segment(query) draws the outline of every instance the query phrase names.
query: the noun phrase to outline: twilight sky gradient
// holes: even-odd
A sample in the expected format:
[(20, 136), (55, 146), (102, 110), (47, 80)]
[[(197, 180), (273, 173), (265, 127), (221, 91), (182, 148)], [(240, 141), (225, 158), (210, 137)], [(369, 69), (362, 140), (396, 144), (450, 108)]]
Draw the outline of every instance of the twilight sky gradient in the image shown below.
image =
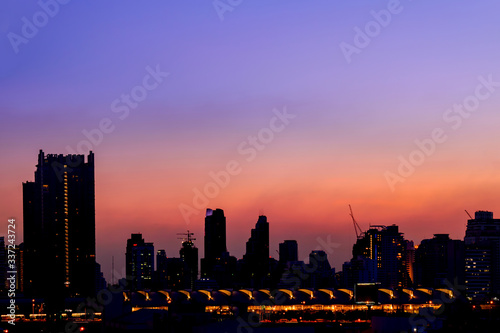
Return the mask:
[[(203, 257), (204, 208), (187, 223), (179, 211), (180, 204), (193, 205), (194, 189), (202, 190), (211, 180), (209, 173), (222, 171), (230, 160), (239, 161), (241, 170), (205, 207), (224, 209), (227, 218), (228, 250), (240, 259), (259, 214), (268, 215), (272, 256), (277, 257), (278, 243), (286, 239), (297, 239), (301, 259), (318, 246), (318, 236), (339, 244), (329, 258), (338, 271), (349, 258), (355, 238), (347, 204), (351, 204), (361, 229), (373, 224), (398, 224), (406, 237), (418, 243), (436, 233), (450, 233), (452, 238), (463, 238), (467, 217), (464, 210), (490, 210), (500, 214), (499, 190), (500, 86), (496, 87), (456, 129), (442, 117), (449, 109), (474, 95), (481, 76), (500, 83), (499, 2), (492, 0), (477, 2), (402, 0), (387, 24), (347, 62), (340, 45), (344, 42), (355, 46), (356, 26), (363, 30), (374, 18), (370, 11), (385, 10), (392, 1), (243, 1), (220, 18), (211, 1), (115, 1), (97, 2), (69, 1), (15, 52), (8, 33), (22, 35), (23, 17), (30, 21), (42, 10), (38, 3), (5, 0), (0, 11), (0, 175), (0, 213), (4, 226), (12, 216), (22, 225), (22, 181), (33, 180), (38, 151), (67, 154), (86, 138), (82, 132), (97, 129), (102, 119), (109, 118), (114, 129), (93, 147), (96, 163), (96, 229), (97, 257), (108, 280), (111, 275), (111, 256), (115, 256), (115, 269), (121, 272), (127, 238), (137, 231), (169, 256), (178, 256), (180, 244), (175, 233), (193, 231)], [(401, 155), (406, 159), (418, 148), (413, 141), (429, 139), (434, 128), (441, 128), (446, 138), (405, 181), (397, 183), (392, 192), (384, 174), (388, 171), (397, 174)], [(274, 111), (285, 109), (296, 117), (249, 161), (238, 150), (239, 145), (249, 149), (248, 138), (269, 126)], [(142, 83), (149, 66), (170, 74), (123, 118), (111, 105)]]

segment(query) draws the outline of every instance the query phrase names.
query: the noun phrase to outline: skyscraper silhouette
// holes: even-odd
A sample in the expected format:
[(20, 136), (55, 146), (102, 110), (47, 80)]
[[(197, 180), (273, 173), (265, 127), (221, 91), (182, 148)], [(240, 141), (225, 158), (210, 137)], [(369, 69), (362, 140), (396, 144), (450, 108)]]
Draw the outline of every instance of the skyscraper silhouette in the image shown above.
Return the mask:
[(222, 209), (207, 209), (205, 220), (205, 241), (204, 245), (205, 253), (204, 258), (201, 259), (201, 277), (204, 279), (214, 280), (218, 286), (222, 288), (229, 287), (232, 285), (236, 268), (236, 258), (229, 255), (226, 246), (226, 219)]
[(461, 285), (464, 283), (464, 242), (460, 240), (451, 240), (448, 234), (434, 234), (434, 238), (422, 240), (415, 253), (415, 282), (417, 286), (436, 288), (441, 288), (446, 287), (456, 282)]
[(309, 275), (307, 283), (310, 288), (326, 288), (330, 287), (333, 283), (333, 271), (328, 260), (328, 256), (326, 252), (321, 250), (313, 250), (309, 255), (309, 263), (308, 268)]
[(32, 296), (43, 296), (49, 299), (55, 295), (78, 296), (89, 296), (95, 294), (95, 195), (94, 172), (94, 154), (90, 151), (86, 163), (83, 155), (44, 154), (40, 149), (35, 174), (35, 182), (23, 182), (24, 246), (24, 281), (26, 294)]
[(350, 270), (354, 267), (370, 270), (365, 273), (357, 272), (351, 272), (352, 276), (359, 277), (368, 278), (370, 281), (352, 281), (356, 283), (361, 282), (379, 282), (385, 287), (408, 287), (412, 282), (409, 275), (409, 265), (414, 264), (408, 262), (407, 249), (408, 245), (397, 225), (390, 226), (372, 226), (365, 232), (361, 236), (353, 247), (353, 259), (351, 263), (351, 269), (348, 265), (344, 268)]
[(197, 279), (198, 273), (198, 248), (194, 245), (192, 236), (193, 234), (188, 231), (186, 232), (187, 238), (183, 240), (181, 248), (179, 252), (184, 266), (182, 278), (184, 288), (189, 289), (194, 289), (194, 284)]
[(500, 219), (493, 219), (493, 212), (483, 211), (476, 211), (474, 219), (469, 219), (467, 225), (466, 234), (464, 239), (465, 247), (465, 273), (466, 295), (470, 298), (482, 299), (492, 295), (496, 295), (500, 294)]
[(201, 261), (202, 277), (213, 277), (213, 273), (214, 267), (220, 259), (224, 257), (225, 253), (227, 253), (226, 242), (226, 219), (222, 209), (211, 210), (213, 209), (207, 209), (206, 213), (205, 222), (204, 251), (204, 257)]
[(126, 275), (132, 278), (130, 289), (133, 290), (138, 290), (152, 287), (153, 283), (154, 261), (154, 248), (153, 243), (146, 243), (142, 237), (142, 234), (131, 234), (131, 238), (127, 240), (126, 255)]
[(244, 270), (248, 279), (249, 286), (256, 288), (260, 288), (265, 286), (269, 279), (268, 275), (269, 273), (269, 224), (267, 221), (267, 217), (261, 215), (258, 219), (255, 228), (251, 230), (251, 235), (246, 244), (246, 252), (243, 258), (245, 268)]
[(279, 262), (283, 264), (286, 264), (287, 262), (296, 261), (298, 260), (298, 245), (296, 240), (285, 240), (284, 242), (279, 244)]

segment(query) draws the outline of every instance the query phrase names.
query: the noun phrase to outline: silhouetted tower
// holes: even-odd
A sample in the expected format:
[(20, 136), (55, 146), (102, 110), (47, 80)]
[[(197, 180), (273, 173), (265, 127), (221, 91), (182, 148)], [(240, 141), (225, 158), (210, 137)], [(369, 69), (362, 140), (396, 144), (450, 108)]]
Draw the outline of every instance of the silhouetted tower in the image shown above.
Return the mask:
[(482, 299), (491, 296), (500, 294), (500, 219), (493, 219), (493, 212), (483, 211), (475, 211), (475, 219), (469, 219), (467, 225), (466, 234), (464, 239), (465, 247), (465, 274), (466, 294), (468, 298)]
[(167, 280), (168, 282), (167, 273), (167, 258), (165, 249), (161, 249), (157, 251), (156, 256), (156, 269), (154, 275), (154, 282), (156, 289), (166, 289), (167, 287)]
[(182, 247), (180, 250), (180, 257), (184, 263), (183, 278), (183, 282), (184, 288), (189, 289), (194, 289), (194, 284), (197, 279), (198, 275), (198, 249), (193, 242), (197, 238), (191, 238), (195, 234), (189, 232), (188, 229), (187, 233), (183, 233), (177, 234), (186, 236), (186, 238), (183, 238)]
[(409, 271), (407, 253), (408, 245), (397, 225), (389, 226), (372, 226), (358, 238), (357, 242), (353, 247), (353, 261), (363, 260), (365, 264), (358, 266), (370, 271), (365, 274), (360, 274), (357, 272), (351, 272), (356, 276), (363, 276), (368, 277), (371, 281), (353, 281), (356, 282), (379, 282), (385, 287), (408, 287), (411, 283), (409, 276)]
[(219, 259), (227, 255), (226, 240), (226, 219), (222, 209), (213, 210), (208, 208), (206, 212), (205, 223), (204, 252), (204, 257), (201, 261), (202, 278), (213, 277), (213, 270)]
[[(85, 164), (84, 155), (45, 154), (40, 149), (35, 174), (35, 182), (23, 182), (24, 274), (24, 292), (31, 297), (45, 297), (50, 300), (58, 295), (57, 303), (63, 301), (64, 296), (90, 296), (95, 294), (95, 196), (94, 173), (94, 154), (90, 152)], [(63, 306), (59, 304), (53, 307)]]
[(415, 281), (417, 286), (432, 288), (439, 288), (448, 287), (456, 281), (459, 285), (464, 285), (464, 274), (465, 270), (464, 263), (464, 242), (460, 240), (451, 240), (448, 234), (434, 234), (434, 238), (422, 240), (415, 253)]
[(327, 253), (321, 250), (313, 250), (309, 255), (309, 268), (310, 274), (308, 284), (310, 288), (327, 288), (332, 287), (333, 281), (333, 271), (329, 263)]
[(251, 235), (246, 244), (246, 254), (242, 257), (246, 267), (245, 271), (248, 272), (250, 280), (250, 285), (255, 288), (260, 287), (264, 287), (268, 280), (269, 270), (269, 224), (266, 216), (261, 215), (258, 219), (255, 228), (251, 230)]
[(132, 277), (130, 288), (132, 290), (148, 289), (152, 287), (153, 283), (154, 261), (154, 248), (153, 243), (146, 243), (142, 237), (142, 234), (138, 233), (139, 234), (131, 234), (131, 238), (127, 240), (126, 257), (126, 275)]
[(283, 264), (290, 262), (298, 261), (298, 245), (296, 240), (285, 240), (284, 242), (279, 244), (279, 262)]

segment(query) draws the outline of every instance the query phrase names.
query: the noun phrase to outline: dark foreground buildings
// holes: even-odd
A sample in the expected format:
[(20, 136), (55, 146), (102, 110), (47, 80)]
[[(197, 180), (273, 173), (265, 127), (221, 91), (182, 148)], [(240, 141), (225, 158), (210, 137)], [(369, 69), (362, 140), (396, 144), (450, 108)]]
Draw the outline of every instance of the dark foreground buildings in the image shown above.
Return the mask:
[(411, 286), (413, 278), (413, 256), (414, 250), (412, 241), (405, 240), (397, 225), (389, 226), (372, 226), (365, 232), (360, 235), (356, 243), (353, 247), (353, 259), (343, 265), (343, 284), (347, 287), (351, 288), (357, 283), (365, 283), (380, 282), (383, 287), (391, 288)]
[(126, 275), (131, 278), (131, 284), (130, 288), (133, 290), (148, 289), (153, 286), (154, 258), (154, 247), (153, 243), (148, 243), (143, 239), (142, 234), (131, 234), (131, 238), (127, 240), (126, 255)]
[(236, 264), (237, 260), (234, 256), (230, 256), (226, 246), (226, 218), (222, 209), (207, 209), (206, 213), (205, 222), (204, 253), (204, 258), (201, 259), (201, 277), (204, 281), (209, 280), (215, 282), (218, 287), (223, 288), (230, 287), (234, 279), (236, 268)]
[(432, 239), (423, 239), (415, 253), (415, 286), (433, 288), (444, 288), (455, 284), (464, 285), (464, 242), (460, 240), (451, 240), (448, 234), (435, 234)]
[(469, 219), (464, 240), (465, 246), (465, 280), (467, 297), (474, 299), (482, 299), (493, 296), (500, 296), (500, 219), (493, 219), (493, 212), (483, 211), (476, 211), (474, 219)]
[(246, 244), (246, 252), (241, 262), (242, 270), (241, 276), (244, 285), (254, 288), (259, 288), (268, 287), (270, 278), (269, 247), (269, 224), (266, 216), (259, 216), (258, 220), (254, 229), (251, 230), (251, 235)]
[(44, 154), (40, 149), (35, 174), (35, 180), (23, 183), (24, 247), (24, 292), (30, 297), (45, 297), (49, 299), (55, 295), (64, 296), (89, 296), (95, 294), (95, 217), (94, 154), (90, 152), (85, 163), (83, 155)]

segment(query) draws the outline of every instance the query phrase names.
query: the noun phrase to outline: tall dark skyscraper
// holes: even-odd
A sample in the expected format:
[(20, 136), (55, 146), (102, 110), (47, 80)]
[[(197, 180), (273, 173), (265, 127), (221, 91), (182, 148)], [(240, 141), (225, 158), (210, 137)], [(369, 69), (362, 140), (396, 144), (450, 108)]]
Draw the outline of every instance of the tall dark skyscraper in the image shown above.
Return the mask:
[(197, 279), (198, 275), (198, 248), (194, 245), (192, 235), (194, 234), (188, 230), (186, 234), (187, 238), (183, 240), (181, 248), (179, 252), (184, 265), (183, 274), (182, 278), (183, 282), (184, 288), (189, 289), (194, 289), (194, 284)]
[(468, 298), (482, 299), (494, 295), (500, 294), (500, 219), (493, 219), (493, 212), (483, 211), (476, 211), (474, 219), (469, 219), (467, 225), (466, 234), (464, 239), (465, 247), (465, 274), (466, 294)]
[(224, 288), (229, 287), (232, 285), (236, 268), (236, 258), (229, 255), (226, 246), (226, 219), (222, 209), (207, 209), (205, 220), (205, 233), (204, 244), (205, 254), (201, 261), (201, 278), (215, 281), (219, 288)]
[(406, 287), (411, 285), (410, 272), (409, 265), (413, 264), (407, 254), (408, 247), (408, 243), (404, 238), (397, 225), (389, 226), (372, 226), (365, 232), (361, 236), (353, 247), (353, 260), (351, 268), (345, 267), (347, 269), (351, 269), (355, 266), (370, 271), (365, 273), (357, 272), (351, 272), (352, 276), (363, 277), (367, 277), (371, 281), (353, 281), (356, 282), (379, 282), (385, 287)]
[(285, 240), (284, 242), (279, 244), (279, 262), (283, 264), (290, 262), (298, 261), (298, 244), (296, 240)]
[(455, 281), (460, 284), (464, 284), (464, 245), (463, 241), (450, 239), (448, 234), (435, 234), (433, 239), (423, 239), (415, 253), (415, 282), (417, 286), (435, 288), (447, 288), (450, 284), (454, 285)]
[(83, 155), (44, 154), (40, 149), (34, 182), (23, 182), (24, 272), (24, 290), (27, 295), (51, 297), (55, 295), (78, 296), (89, 296), (95, 294), (95, 195), (94, 172), (94, 154), (90, 151), (86, 163)]
[(333, 271), (329, 263), (327, 253), (321, 250), (313, 250), (309, 255), (309, 263), (308, 267), (309, 277), (307, 283), (310, 288), (326, 288), (330, 287), (333, 283), (334, 269)]
[(213, 209), (207, 209), (206, 213), (205, 222), (204, 251), (204, 257), (201, 262), (202, 277), (213, 277), (213, 271), (214, 267), (217, 263), (218, 259), (222, 258), (227, 253), (226, 242), (226, 219), (222, 209), (211, 210)]
[(156, 269), (154, 273), (154, 281), (155, 289), (167, 289), (167, 280), (168, 282), (167, 273), (167, 258), (165, 249), (161, 249), (157, 251), (156, 256)]
[(205, 254), (205, 258), (213, 259), (222, 257), (225, 252), (227, 252), (226, 243), (226, 219), (224, 213), (222, 209), (210, 210), (212, 209), (207, 209), (205, 221), (205, 240), (204, 244)]
[(130, 288), (131, 290), (150, 289), (153, 285), (154, 259), (154, 248), (153, 243), (146, 243), (142, 237), (142, 234), (132, 234), (130, 239), (127, 240), (126, 255), (126, 275), (132, 277), (132, 280)]
[(243, 258), (246, 274), (249, 279), (249, 285), (255, 288), (264, 287), (269, 279), (269, 224), (267, 221), (267, 217), (261, 215), (258, 219), (255, 228), (251, 230), (251, 235), (246, 244), (246, 252)]

